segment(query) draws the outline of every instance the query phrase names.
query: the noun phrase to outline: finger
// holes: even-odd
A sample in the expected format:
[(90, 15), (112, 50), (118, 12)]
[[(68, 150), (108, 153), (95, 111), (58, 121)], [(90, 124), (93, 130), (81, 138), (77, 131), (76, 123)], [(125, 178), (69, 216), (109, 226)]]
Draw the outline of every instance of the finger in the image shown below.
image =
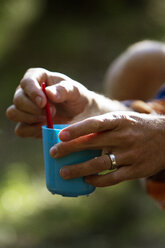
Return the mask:
[(42, 123), (38, 124), (30, 125), (23, 123), (22, 124), (21, 122), (17, 124), (15, 129), (15, 133), (18, 137), (19, 136), (23, 138), (28, 137), (40, 138), (39, 137), (41, 138), (42, 136), (42, 130), (41, 126), (45, 123)]
[(114, 114), (110, 113), (107, 114), (106, 114), (94, 117), (91, 117), (77, 123), (75, 123), (64, 129), (60, 132), (59, 137), (62, 141), (66, 141), (77, 138), (77, 137), (85, 135), (92, 133), (102, 132), (104, 131), (111, 130), (115, 128), (119, 125), (121, 120), (116, 118), (116, 117)]
[(35, 104), (25, 95), (23, 90), (20, 88), (18, 88), (15, 93), (13, 101), (14, 104), (17, 108), (18, 109), (25, 112), (33, 114), (42, 114), (43, 110), (40, 108)]
[(71, 79), (66, 81), (64, 80), (54, 85), (50, 86), (49, 85), (46, 89), (47, 95), (50, 100), (51, 101), (55, 103), (60, 103), (65, 101), (71, 98), (73, 99), (78, 97), (80, 96), (79, 92), (76, 87), (75, 88), (73, 84)]
[(111, 172), (105, 175), (93, 175), (85, 177), (85, 181), (89, 184), (94, 186), (99, 187), (111, 186), (119, 183), (124, 181), (133, 179), (133, 178), (131, 170), (131, 166), (124, 166), (120, 168), (113, 172)]
[[(102, 149), (107, 148), (110, 152), (113, 150), (118, 150), (116, 151), (124, 150), (122, 151), (128, 150), (128, 146), (129, 146), (126, 138), (119, 132), (113, 132), (105, 131), (107, 132), (95, 133), (90, 134), (65, 142), (60, 142), (52, 147), (50, 151), (51, 156), (56, 158), (65, 156), (70, 153), (88, 149)], [(127, 141), (127, 146), (126, 144)]]
[[(50, 155), (55, 158), (57, 158), (65, 156), (73, 152), (75, 152), (91, 148), (92, 149), (102, 149), (103, 143), (103, 137), (100, 137), (102, 135), (96, 134), (93, 134), (89, 135), (83, 136), (73, 140), (66, 142), (60, 142), (54, 145), (50, 150)], [(97, 137), (98, 135), (99, 137)]]
[[(112, 170), (112, 162), (108, 155), (104, 155), (97, 157), (86, 162), (78, 164), (67, 166), (63, 167), (61, 170), (61, 176), (66, 179), (68, 179), (85, 176), (90, 175), (94, 175), (94, 174), (102, 172), (105, 173), (106, 170)], [(117, 169), (118, 169), (124, 166), (129, 166), (130, 164), (130, 162), (128, 154), (118, 154), (116, 157), (116, 163)], [(131, 171), (130, 174), (131, 176)]]
[(119, 168), (123, 166), (128, 166), (132, 165), (134, 161), (133, 154), (132, 152), (128, 151), (124, 152), (126, 151), (119, 151), (121, 152), (117, 151), (111, 151), (113, 152), (108, 152), (110, 153), (104, 155), (109, 159), (110, 168), (113, 168), (112, 161), (110, 156), (111, 155), (109, 154), (114, 155), (115, 159), (115, 168)]
[(45, 122), (46, 120), (46, 116), (44, 115), (37, 115), (29, 114), (19, 110), (13, 105), (9, 107), (6, 112), (7, 117), (11, 120), (15, 122), (23, 122), (29, 124)]
[(110, 163), (109, 159), (106, 155), (102, 155), (104, 156), (97, 157), (86, 162), (78, 164), (66, 166), (62, 167), (60, 171), (60, 175), (65, 179), (68, 179), (77, 178), (89, 175), (94, 174), (110, 169)]
[(46, 98), (43, 92), (42, 91), (40, 86), (42, 82), (46, 82), (48, 86), (49, 85), (52, 85), (62, 80), (69, 80), (69, 77), (66, 76), (60, 73), (54, 73), (49, 71), (42, 68), (30, 68), (25, 74), (20, 84), (25, 93), (26, 94), (27, 94), (30, 99), (41, 108), (42, 108), (45, 106), (46, 102)]
[(27, 96), (31, 99), (33, 103), (37, 104), (37, 106), (41, 108), (45, 106), (46, 102), (46, 98), (43, 92), (42, 91), (40, 86), (42, 82), (46, 82), (47, 76), (47, 72), (45, 69), (39, 68), (35, 68), (33, 69), (29, 69), (25, 74), (23, 78), (20, 83), (20, 85), (23, 90)]

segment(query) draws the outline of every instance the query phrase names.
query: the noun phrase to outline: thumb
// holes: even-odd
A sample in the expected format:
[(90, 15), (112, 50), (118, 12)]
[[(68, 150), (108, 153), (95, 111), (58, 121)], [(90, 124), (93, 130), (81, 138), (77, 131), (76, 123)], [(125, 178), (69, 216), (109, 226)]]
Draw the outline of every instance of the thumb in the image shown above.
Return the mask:
[(61, 103), (70, 99), (74, 100), (75, 98), (79, 97), (80, 93), (79, 92), (78, 87), (77, 87), (73, 84), (72, 80), (67, 80), (69, 81), (64, 80), (57, 84), (46, 87), (46, 94), (47, 92), (48, 99), (54, 103)]

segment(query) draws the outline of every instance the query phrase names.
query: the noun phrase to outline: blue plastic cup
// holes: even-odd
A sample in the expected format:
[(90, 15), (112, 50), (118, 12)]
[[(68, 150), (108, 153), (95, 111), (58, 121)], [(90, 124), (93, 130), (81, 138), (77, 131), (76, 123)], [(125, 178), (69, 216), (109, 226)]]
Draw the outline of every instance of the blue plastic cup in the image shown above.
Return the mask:
[(84, 162), (101, 155), (101, 150), (86, 150), (72, 153), (64, 157), (60, 158), (52, 158), (49, 153), (50, 148), (55, 144), (61, 142), (59, 138), (59, 132), (64, 128), (68, 126), (68, 125), (61, 124), (59, 125), (54, 125), (54, 129), (47, 128), (47, 126), (42, 126), (43, 141), (44, 159), (45, 165), (46, 185), (49, 191), (53, 194), (59, 194), (63, 196), (78, 197), (76, 196), (84, 195), (88, 195), (94, 191), (95, 187), (85, 182), (83, 177), (79, 178), (71, 179), (67, 180), (63, 179), (60, 175), (60, 170), (63, 166), (76, 164)]

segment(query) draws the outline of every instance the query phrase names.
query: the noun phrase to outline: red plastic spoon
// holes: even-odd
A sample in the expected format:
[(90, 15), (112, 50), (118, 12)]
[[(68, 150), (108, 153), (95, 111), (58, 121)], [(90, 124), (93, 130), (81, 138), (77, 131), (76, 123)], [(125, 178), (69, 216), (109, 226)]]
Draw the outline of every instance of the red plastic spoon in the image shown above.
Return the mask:
[(42, 90), (44, 93), (46, 97), (46, 106), (45, 107), (47, 120), (47, 124), (48, 128), (54, 129), (53, 128), (53, 123), (50, 111), (50, 105), (49, 104), (47, 95), (45, 90), (46, 86), (45, 82), (43, 82), (41, 86)]

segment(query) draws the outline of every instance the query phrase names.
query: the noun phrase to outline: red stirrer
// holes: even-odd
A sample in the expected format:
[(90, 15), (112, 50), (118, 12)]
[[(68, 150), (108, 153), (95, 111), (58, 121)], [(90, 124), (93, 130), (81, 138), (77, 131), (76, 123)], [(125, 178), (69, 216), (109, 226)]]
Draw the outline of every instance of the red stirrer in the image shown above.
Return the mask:
[(53, 123), (50, 111), (50, 108), (47, 95), (45, 89), (46, 85), (44, 81), (41, 86), (42, 90), (44, 93), (46, 97), (46, 106), (45, 107), (47, 120), (47, 124), (48, 128), (54, 129), (53, 128)]

